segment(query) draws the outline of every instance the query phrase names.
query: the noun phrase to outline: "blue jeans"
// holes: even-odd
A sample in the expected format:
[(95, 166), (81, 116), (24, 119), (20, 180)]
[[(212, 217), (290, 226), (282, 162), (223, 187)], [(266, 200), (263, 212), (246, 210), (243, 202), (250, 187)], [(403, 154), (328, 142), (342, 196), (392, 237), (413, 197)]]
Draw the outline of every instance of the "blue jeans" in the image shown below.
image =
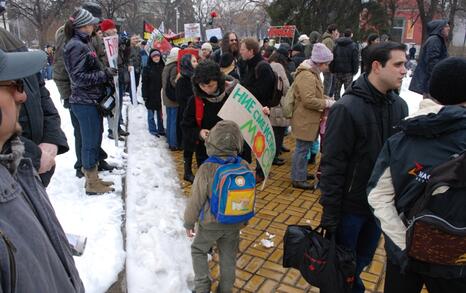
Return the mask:
[(178, 147), (177, 136), (177, 129), (176, 125), (177, 121), (177, 117), (178, 107), (166, 107), (167, 118), (167, 122), (166, 134), (167, 140), (169, 147)]
[(360, 274), (365, 267), (370, 264), (376, 250), (381, 234), (381, 230), (377, 225), (373, 216), (368, 216), (353, 214), (343, 214), (337, 229), (336, 236), (337, 244), (342, 245), (354, 250), (356, 254), (356, 263), (355, 282), (352, 289), (352, 293), (365, 293), (365, 288), (360, 276)]
[(307, 181), (307, 170), (308, 162), (307, 155), (313, 144), (313, 141), (304, 141), (296, 138), (296, 147), (292, 159), (292, 164), (291, 177), (293, 181)]
[[(148, 128), (150, 133), (155, 135), (156, 134), (164, 134), (165, 132), (163, 124), (162, 110), (157, 110), (159, 111), (153, 110), (148, 110), (150, 109), (147, 110), (148, 116), (147, 114), (148, 124)], [(156, 112), (157, 124), (155, 123), (154, 116), (154, 112)]]
[(82, 147), (81, 150), (81, 162), (84, 169), (88, 170), (96, 166), (99, 160), (99, 155), (102, 138), (102, 119), (95, 105), (91, 105), (71, 104), (71, 110), (77, 119), (79, 123)]

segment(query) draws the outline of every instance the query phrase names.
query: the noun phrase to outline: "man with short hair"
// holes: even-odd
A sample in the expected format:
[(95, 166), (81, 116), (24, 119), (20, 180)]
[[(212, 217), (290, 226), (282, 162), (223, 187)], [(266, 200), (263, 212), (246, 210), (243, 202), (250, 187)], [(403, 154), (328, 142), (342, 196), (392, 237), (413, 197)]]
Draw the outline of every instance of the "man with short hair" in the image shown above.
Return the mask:
[[(421, 100), (419, 111), (400, 123), (401, 132), (391, 137), (385, 144), (374, 168), (368, 187), (369, 194), (368, 200), (384, 233), (385, 247), (387, 254), (387, 266), (384, 293), (404, 292), (409, 293), (420, 293), (424, 283), (430, 293), (457, 292), (466, 292), (466, 273), (464, 264), (452, 265), (440, 265), (411, 258), (409, 266), (403, 271), (407, 258), (406, 219), (417, 200), (424, 195), (432, 169), (445, 162), (454, 155), (462, 153), (466, 148), (466, 84), (464, 78), (466, 74), (466, 58), (452, 57), (439, 62), (433, 69), (429, 91), (432, 98)], [(453, 199), (448, 193), (440, 192), (436, 195), (435, 204), (445, 211), (445, 202)], [(449, 220), (453, 222), (459, 219), (454, 215), (463, 214), (466, 206), (458, 206), (456, 211), (449, 211)], [(442, 236), (437, 240), (442, 242)]]
[(369, 207), (366, 190), (368, 181), (375, 162), (385, 141), (398, 131), (394, 128), (408, 113), (407, 104), (395, 93), (400, 87), (406, 72), (405, 64), (406, 60), (405, 45), (392, 42), (386, 42), (371, 46), (369, 53), (369, 62), (370, 66), (368, 74), (362, 74), (345, 93), (342, 98), (331, 107), (329, 113), (322, 153), (320, 186), (322, 195), (320, 201), (323, 207), (321, 225), (331, 234), (335, 235), (337, 243), (352, 249), (356, 252), (356, 278), (352, 293), (363, 293), (365, 288), (363, 282), (359, 276), (362, 271), (371, 261), (377, 247), (381, 232)]
[[(241, 41), (240, 49), (241, 61), (239, 65), (240, 73), (240, 82), (247, 90), (253, 94), (263, 107), (271, 107), (271, 101), (274, 89), (273, 87), (275, 83), (275, 75), (269, 63), (264, 60), (259, 51), (259, 44), (257, 40), (253, 38), (246, 38)], [(256, 182), (259, 183), (264, 180), (264, 174), (259, 164), (257, 164), (256, 173)], [(251, 162), (252, 158), (244, 158), (250, 162)]]
[[(130, 39), (130, 48), (129, 63), (128, 70), (132, 67), (134, 68), (135, 82), (136, 90), (138, 87), (140, 78), (141, 70), (141, 65), (142, 61), (141, 59), (139, 43), (140, 41), (140, 36), (137, 34), (133, 34)], [(133, 94), (131, 89), (130, 91), (130, 96), (132, 102), (135, 98), (137, 103), (137, 97), (133, 97)]]
[[(333, 52), (335, 45), (335, 41), (339, 36), (339, 32), (337, 28), (336, 24), (331, 24), (327, 27), (327, 31), (322, 35), (322, 43), (325, 45)], [(334, 75), (329, 72), (325, 72), (327, 73), (323, 73), (324, 77), (324, 94), (328, 96), (332, 97), (334, 93)]]
[(21, 106), (27, 99), (24, 89), (23, 78), (37, 74), (46, 62), (46, 55), (42, 52), (28, 52), (6, 53), (0, 50), (0, 119), (0, 243), (0, 274), (1, 278), (0, 287), (0, 292), (39, 292), (60, 293), (64, 292), (77, 293), (84, 292), (84, 287), (77, 271), (67, 239), (50, 202), (44, 188), (37, 179), (37, 174), (29, 158), (23, 158), (24, 146), (19, 138), (21, 127), (18, 121), (18, 117)]
[(442, 60), (448, 57), (447, 42), (450, 30), (450, 26), (447, 19), (443, 19), (439, 20), (433, 20), (428, 23), (427, 29), (429, 36), (422, 47), (419, 55), (418, 62), (408, 89), (422, 95), (426, 98), (428, 97), (428, 87), (431, 74), (435, 65)]
[(357, 45), (352, 39), (353, 34), (350, 29), (346, 29), (344, 33), (344, 37), (338, 38), (335, 42), (335, 46), (333, 52), (334, 56), (334, 60), (330, 65), (330, 71), (334, 74), (335, 90), (334, 94), (335, 100), (340, 100), (340, 91), (343, 84), (346, 91), (351, 84), (353, 80), (353, 76), (357, 74), (359, 67), (359, 50)]

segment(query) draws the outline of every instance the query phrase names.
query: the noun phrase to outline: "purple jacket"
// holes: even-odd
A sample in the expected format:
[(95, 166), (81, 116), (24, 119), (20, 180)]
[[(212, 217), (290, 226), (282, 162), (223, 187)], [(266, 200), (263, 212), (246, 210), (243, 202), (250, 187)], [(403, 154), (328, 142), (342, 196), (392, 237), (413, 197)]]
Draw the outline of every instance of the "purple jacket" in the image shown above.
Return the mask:
[(68, 71), (71, 82), (71, 95), (69, 101), (70, 103), (79, 104), (94, 104), (103, 97), (104, 91), (104, 85), (108, 80), (106, 73), (100, 69), (98, 59), (95, 51), (93, 51), (89, 45), (90, 37), (83, 33), (76, 31), (74, 36), (68, 41), (64, 48), (64, 59), (66, 70)]

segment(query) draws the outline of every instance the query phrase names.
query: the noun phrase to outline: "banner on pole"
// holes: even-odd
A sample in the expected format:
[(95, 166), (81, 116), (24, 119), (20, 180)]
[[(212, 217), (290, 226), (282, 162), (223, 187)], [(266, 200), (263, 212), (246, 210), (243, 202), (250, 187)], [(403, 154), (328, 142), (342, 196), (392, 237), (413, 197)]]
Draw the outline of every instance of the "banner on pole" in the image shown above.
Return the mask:
[(170, 43), (169, 42), (158, 29), (154, 28), (149, 39), (148, 40), (145, 48), (148, 54), (149, 54), (151, 49), (157, 49), (162, 53), (169, 53), (172, 47)]
[[(107, 57), (110, 67), (114, 68), (118, 68), (118, 35), (113, 36), (109, 36), (103, 38), (104, 43)], [(112, 122), (110, 126), (114, 135), (115, 145), (118, 146), (118, 124), (120, 112), (120, 97), (119, 86), (118, 75), (113, 77), (114, 84), (115, 88), (115, 106), (113, 110), (113, 116), (111, 120)]]
[(185, 38), (194, 38), (198, 37), (201, 38), (201, 28), (200, 23), (190, 23), (188, 24), (184, 24), (184, 28)]
[[(257, 159), (264, 173), (266, 180), (269, 175), (276, 150), (274, 133), (268, 117), (262, 111), (263, 105), (245, 88), (238, 83), (217, 115), (224, 120), (230, 120), (236, 122), (239, 126), (245, 140), (251, 148)], [(262, 188), (265, 186), (265, 179)]]
[(280, 38), (278, 37), (287, 38), (293, 38), (295, 34), (296, 28), (296, 26), (292, 25), (286, 25), (284, 26), (273, 26), (269, 27), (267, 35), (271, 38)]

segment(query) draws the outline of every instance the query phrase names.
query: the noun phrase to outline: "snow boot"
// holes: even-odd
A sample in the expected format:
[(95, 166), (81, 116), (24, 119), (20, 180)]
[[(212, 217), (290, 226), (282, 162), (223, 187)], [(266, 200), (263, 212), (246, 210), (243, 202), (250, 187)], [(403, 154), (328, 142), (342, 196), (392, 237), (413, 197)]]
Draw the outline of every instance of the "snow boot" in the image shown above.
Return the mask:
[(83, 170), (85, 175), (86, 181), (85, 186), (86, 194), (89, 195), (98, 195), (114, 191), (114, 189), (104, 184), (103, 183), (102, 181), (98, 176), (97, 166), (94, 166), (94, 167), (88, 170)]
[[(99, 180), (103, 185), (107, 186), (111, 186), (115, 184), (114, 183), (113, 181), (106, 181), (102, 180), (99, 176), (98, 178), (98, 182)], [(81, 168), (82, 172), (85, 173), (85, 172), (84, 168)]]
[(191, 183), (193, 183), (194, 179), (194, 176), (192, 172), (192, 153), (191, 156), (185, 156), (184, 159), (184, 175), (183, 179)]

